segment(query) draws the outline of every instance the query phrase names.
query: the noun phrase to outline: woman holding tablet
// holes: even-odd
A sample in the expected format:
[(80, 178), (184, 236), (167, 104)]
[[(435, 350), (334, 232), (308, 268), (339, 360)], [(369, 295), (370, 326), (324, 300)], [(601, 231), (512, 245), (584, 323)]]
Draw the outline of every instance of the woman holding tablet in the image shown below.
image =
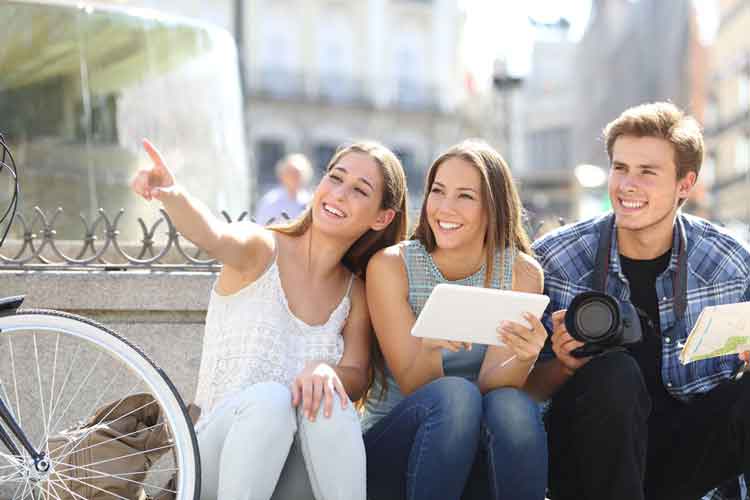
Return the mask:
[(471, 140), (452, 147), (435, 161), (428, 172), (421, 216), (412, 240), (383, 249), (370, 260), (367, 271), (367, 297), (373, 324), (387, 367), (385, 378), (376, 384), (374, 396), (368, 400), (363, 421), (368, 473), (368, 496), (373, 499), (438, 499), (481, 498), (524, 500), (543, 500), (547, 481), (547, 459), (546, 438), (537, 404), (521, 390), (548, 335), (538, 318), (527, 314), (528, 324), (502, 323), (496, 332), (505, 345), (494, 346), (416, 337), (409, 334), (428, 296), (437, 284), (444, 283), (541, 293), (543, 288), (542, 269), (530, 255), (530, 244), (521, 222), (521, 204), (507, 165), (499, 154), (486, 143)]
[(160, 200), (179, 232), (224, 264), (210, 297), (196, 399), (203, 412), (197, 425), (202, 467), (201, 499), (290, 499), (365, 500), (365, 453), (358, 416), (349, 402), (364, 396), (370, 381), (371, 327), (361, 275), (373, 253), (404, 238), (406, 229), (405, 175), (397, 156), (378, 143), (360, 142), (341, 149), (333, 156), (307, 210), (290, 223), (265, 228), (250, 222), (227, 223), (212, 215), (204, 205), (181, 189), (156, 149), (147, 141), (143, 142), (154, 164), (141, 168), (133, 180), (133, 190), (147, 200)]

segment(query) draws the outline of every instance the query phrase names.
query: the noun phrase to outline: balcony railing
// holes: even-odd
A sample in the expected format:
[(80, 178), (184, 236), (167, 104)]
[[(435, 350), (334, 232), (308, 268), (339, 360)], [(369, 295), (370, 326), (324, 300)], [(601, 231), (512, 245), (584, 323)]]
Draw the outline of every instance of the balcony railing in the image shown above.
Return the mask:
[(354, 78), (346, 74), (332, 73), (305, 73), (283, 68), (265, 67), (251, 73), (249, 81), (249, 95), (260, 98), (282, 101), (305, 101), (313, 103), (322, 103), (368, 107), (376, 106), (372, 88), (392, 88), (390, 99), (387, 103), (387, 107), (409, 111), (430, 111), (439, 109), (439, 88), (414, 80), (401, 80), (397, 82), (377, 82), (371, 83), (366, 80)]

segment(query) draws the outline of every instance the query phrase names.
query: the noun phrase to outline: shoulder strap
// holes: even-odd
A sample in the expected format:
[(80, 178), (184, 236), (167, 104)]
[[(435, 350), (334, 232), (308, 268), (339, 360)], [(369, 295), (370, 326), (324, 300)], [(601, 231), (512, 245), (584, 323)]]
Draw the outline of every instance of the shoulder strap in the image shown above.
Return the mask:
[(350, 273), (350, 278), (348, 284), (347, 290), (346, 291), (345, 296), (349, 297), (351, 292), (355, 276), (354, 273)]
[(606, 293), (606, 284), (611, 246), (612, 232), (614, 221), (614, 214), (610, 214), (599, 223), (599, 236), (596, 259), (594, 265), (594, 270), (592, 278), (592, 289), (601, 292)]

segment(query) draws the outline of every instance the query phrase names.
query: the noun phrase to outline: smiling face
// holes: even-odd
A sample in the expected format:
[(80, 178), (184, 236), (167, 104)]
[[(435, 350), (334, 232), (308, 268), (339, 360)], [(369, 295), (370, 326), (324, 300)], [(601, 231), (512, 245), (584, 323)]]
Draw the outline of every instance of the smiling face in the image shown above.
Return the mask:
[(383, 176), (380, 168), (374, 159), (366, 153), (351, 152), (342, 156), (328, 171), (316, 189), (312, 202), (312, 225), (319, 231), (347, 239), (355, 240), (369, 229), (379, 230), (385, 227), (393, 217), (393, 209), (381, 209), (383, 188)]
[(444, 249), (469, 249), (484, 246), (488, 222), (482, 192), (482, 179), (479, 170), (469, 162), (458, 157), (450, 157), (439, 166), (432, 182), (426, 201), (426, 213), (428, 223), (434, 235), (437, 247)]
[(617, 138), (612, 149), (612, 159), (608, 185), (609, 194), (615, 215), (618, 229), (666, 236), (671, 235), (675, 216), (680, 200), (687, 197), (697, 178), (695, 172), (688, 172), (682, 179), (678, 179), (674, 148), (671, 143), (664, 139), (648, 136), (640, 137), (624, 135)]

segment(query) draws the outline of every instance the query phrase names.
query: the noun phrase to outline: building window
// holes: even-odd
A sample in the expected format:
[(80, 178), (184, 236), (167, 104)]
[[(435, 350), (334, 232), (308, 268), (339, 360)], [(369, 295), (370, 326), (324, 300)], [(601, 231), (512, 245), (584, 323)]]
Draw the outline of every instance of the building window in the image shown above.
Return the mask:
[(547, 170), (567, 168), (571, 167), (570, 145), (571, 137), (570, 129), (566, 128), (554, 128), (532, 132), (527, 135), (527, 149), (530, 159), (529, 166), (534, 169), (542, 169)]
[(299, 37), (299, 27), (294, 19), (288, 16), (268, 13), (264, 18), (260, 35), (258, 61), (260, 66), (258, 74), (260, 90), (274, 97), (281, 98), (289, 98), (298, 96), (303, 92), (304, 82), (304, 77), (300, 70)]
[(337, 144), (329, 143), (318, 143), (314, 149), (314, 164), (316, 171), (316, 177), (320, 177), (325, 173), (328, 163), (336, 152), (338, 148)]
[(735, 172), (744, 173), (750, 170), (750, 138), (746, 135), (740, 135), (737, 139), (735, 145)]
[(744, 111), (750, 109), (750, 75), (745, 73), (739, 75), (738, 82), (738, 106), (739, 110)]
[(717, 151), (713, 150), (708, 152), (705, 156), (705, 158), (700, 171), (700, 178), (706, 186), (712, 186), (716, 179)]
[(351, 22), (342, 13), (335, 13), (326, 16), (323, 25), (319, 28), (318, 39), (319, 89), (321, 98), (335, 102), (349, 102), (354, 96), (353, 66), (354, 55), (352, 47), (354, 46), (354, 34), (351, 27)]
[(275, 167), (277, 163), (285, 154), (285, 146), (283, 142), (273, 139), (265, 139), (257, 141), (256, 149), (258, 188), (259, 194), (263, 194), (273, 187), (276, 183)]
[(719, 106), (719, 102), (717, 96), (712, 92), (707, 99), (705, 115), (705, 119), (707, 127), (714, 128), (718, 127), (720, 118)]
[(423, 34), (415, 30), (402, 33), (397, 41), (393, 60), (395, 64), (395, 99), (399, 106), (408, 107), (421, 107), (429, 103), (432, 97), (425, 83), (427, 71), (425, 66), (426, 46)]
[(392, 150), (402, 163), (406, 175), (408, 194), (408, 198), (407, 203), (410, 209), (415, 210), (419, 209), (424, 193), (424, 184), (425, 172), (417, 164), (414, 151), (408, 147), (396, 147)]

